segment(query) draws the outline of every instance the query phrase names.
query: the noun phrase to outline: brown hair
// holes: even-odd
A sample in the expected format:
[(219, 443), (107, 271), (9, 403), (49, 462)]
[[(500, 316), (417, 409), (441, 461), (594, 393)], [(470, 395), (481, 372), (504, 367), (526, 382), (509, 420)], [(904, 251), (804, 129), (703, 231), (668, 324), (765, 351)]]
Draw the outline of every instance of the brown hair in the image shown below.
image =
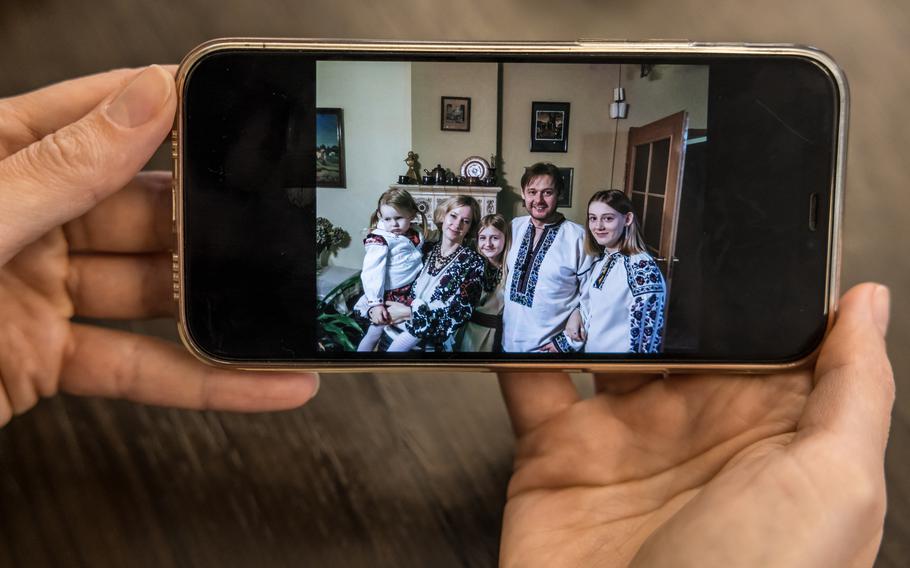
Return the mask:
[[(588, 210), (593, 202), (602, 202), (624, 216), (630, 213), (633, 215), (632, 224), (623, 227), (623, 233), (620, 238), (620, 252), (627, 256), (647, 252), (647, 248), (640, 234), (637, 217), (633, 210), (632, 201), (620, 190), (603, 190), (595, 193), (588, 202)], [(586, 219), (585, 228), (584, 248), (587, 255), (598, 256), (604, 253), (604, 247), (597, 243)]]
[(473, 238), (476, 236), (480, 219), (480, 207), (477, 201), (473, 197), (465, 195), (455, 195), (440, 203), (437, 207), (434, 214), (434, 219), (437, 229), (441, 234), (441, 229), (444, 218), (453, 209), (466, 206), (470, 207), (472, 214), (472, 218), (471, 225), (465, 237), (465, 240)]
[(561, 194), (563, 190), (563, 179), (558, 167), (551, 163), (538, 162), (527, 168), (521, 178), (520, 183), (523, 192), (528, 184), (535, 178), (541, 176), (551, 176), (554, 188), (557, 194)]
[[(505, 257), (508, 253), (511, 243), (511, 226), (505, 219), (503, 215), (499, 213), (495, 213), (483, 217), (480, 221), (478, 228), (478, 235), (484, 229), (488, 227), (492, 227), (500, 231), (504, 237), (504, 247), (502, 253), (502, 259), (501, 263), (503, 268), (505, 267)], [(476, 245), (479, 253), (479, 239)]]
[(382, 193), (378, 200), (376, 208), (372, 214), (370, 220), (370, 229), (374, 229), (378, 226), (379, 216), (379, 209), (384, 205), (391, 206), (399, 212), (403, 214), (410, 214), (412, 219), (415, 217), (419, 217), (422, 229), (423, 238), (427, 238), (428, 226), (426, 215), (419, 208), (416, 202), (409, 192), (402, 188), (392, 188)]

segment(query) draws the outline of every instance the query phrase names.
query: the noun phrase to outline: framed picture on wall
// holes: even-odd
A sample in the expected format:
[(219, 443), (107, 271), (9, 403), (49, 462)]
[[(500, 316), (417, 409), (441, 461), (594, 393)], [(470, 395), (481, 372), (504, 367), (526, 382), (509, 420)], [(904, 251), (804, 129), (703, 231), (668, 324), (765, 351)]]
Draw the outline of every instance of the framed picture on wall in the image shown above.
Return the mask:
[(530, 152), (567, 152), (568, 147), (570, 102), (546, 102), (532, 101)]
[(466, 132), (470, 131), (471, 97), (441, 96), (441, 130), (446, 131), (461, 131)]
[(563, 183), (563, 189), (558, 198), (557, 203), (557, 207), (568, 208), (572, 206), (573, 196), (573, 188), (574, 168), (568, 167), (561, 167), (559, 168)]
[(343, 108), (317, 108), (316, 115), (316, 184), (320, 187), (330, 187), (341, 188), (346, 187), (345, 174), (344, 145)]

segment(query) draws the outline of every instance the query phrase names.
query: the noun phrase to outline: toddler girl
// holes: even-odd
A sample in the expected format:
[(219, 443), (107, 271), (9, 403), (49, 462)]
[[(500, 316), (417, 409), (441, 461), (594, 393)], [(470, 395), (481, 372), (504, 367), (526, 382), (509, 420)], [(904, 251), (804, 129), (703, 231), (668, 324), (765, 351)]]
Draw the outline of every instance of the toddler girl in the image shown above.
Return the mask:
[[(422, 245), (427, 225), (425, 215), (419, 211), (417, 204), (409, 192), (403, 189), (393, 188), (383, 193), (379, 198), (376, 211), (371, 215), (370, 230), (364, 240), (365, 252), (361, 277), (364, 293), (355, 306), (355, 310), (370, 319), (371, 324), (358, 347), (358, 351), (373, 351), (381, 336), (384, 326), (391, 323), (385, 304), (386, 300), (410, 304), (409, 295), (411, 285), (420, 273), (422, 266)], [(419, 216), (422, 222), (423, 232), (416, 231), (411, 225), (411, 220)]]

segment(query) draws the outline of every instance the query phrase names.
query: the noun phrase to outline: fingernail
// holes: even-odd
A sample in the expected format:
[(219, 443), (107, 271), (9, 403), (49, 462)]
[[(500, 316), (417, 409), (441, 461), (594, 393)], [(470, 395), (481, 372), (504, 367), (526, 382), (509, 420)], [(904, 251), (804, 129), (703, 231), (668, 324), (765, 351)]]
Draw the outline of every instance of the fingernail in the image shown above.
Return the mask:
[(127, 128), (134, 128), (145, 124), (158, 115), (171, 93), (173, 79), (160, 66), (154, 65), (147, 68), (136, 76), (109, 104), (105, 110), (106, 114), (114, 123)]
[(883, 337), (886, 335), (889, 323), (890, 315), (890, 291), (886, 286), (878, 285), (872, 295), (872, 315), (875, 323), (881, 332)]
[(321, 383), (320, 376), (314, 373), (311, 376), (314, 384), (312, 393), (311, 398), (315, 397), (318, 393), (320, 389)]

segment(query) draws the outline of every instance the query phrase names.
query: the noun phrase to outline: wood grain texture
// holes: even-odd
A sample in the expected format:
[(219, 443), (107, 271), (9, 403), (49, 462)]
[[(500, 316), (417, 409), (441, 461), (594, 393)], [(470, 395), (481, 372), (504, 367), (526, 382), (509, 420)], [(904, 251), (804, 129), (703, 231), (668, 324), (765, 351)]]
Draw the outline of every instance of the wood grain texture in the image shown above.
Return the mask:
[(272, 414), (238, 415), (145, 407), (123, 402), (57, 397), (12, 423), (0, 436), (0, 564), (7, 566), (301, 566), (486, 566), (496, 559), (501, 512), (510, 468), (511, 435), (492, 375), (383, 377), (339, 375), (325, 378), (319, 397), (304, 409)]
[[(146, 408), (127, 403), (59, 397), (44, 402), (0, 432), (0, 566), (302, 566), (495, 566), (500, 515), (511, 457), (511, 436), (494, 381), (488, 376), (358, 376), (326, 377), (319, 397), (304, 409), (272, 415), (235, 415)], [(878, 567), (905, 566), (910, 553), (910, 393), (906, 387), (910, 361), (910, 257), (904, 250), (910, 241), (907, 141), (910, 107), (905, 101), (910, 77), (910, 5), (899, 0), (722, 2), (710, 0), (659, 0), (638, 3), (581, 1), (553, 4), (542, 0), (435, 2), (400, 0), (354, 2), (187, 0), (177, 3), (106, 0), (6, 0), (0, 7), (0, 97), (71, 77), (116, 67), (178, 61), (193, 45), (217, 36), (354, 37), (410, 39), (466, 39), (685, 38), (709, 41), (795, 42), (815, 45), (831, 53), (846, 70), (852, 89), (851, 138), (848, 165), (843, 287), (872, 278), (893, 289), (893, 317), (889, 344), (899, 387), (887, 464), (889, 511)], [(135, 329), (173, 336), (170, 322), (128, 324)], [(168, 167), (166, 153), (160, 152), (152, 166)]]

